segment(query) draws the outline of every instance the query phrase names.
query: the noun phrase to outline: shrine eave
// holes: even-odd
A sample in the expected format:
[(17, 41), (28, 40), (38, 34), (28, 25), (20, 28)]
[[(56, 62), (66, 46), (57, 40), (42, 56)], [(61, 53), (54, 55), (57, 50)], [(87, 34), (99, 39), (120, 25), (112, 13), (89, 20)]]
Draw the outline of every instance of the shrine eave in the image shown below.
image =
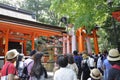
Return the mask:
[(2, 21), (9, 22), (13, 23), (20, 24), (27, 26), (32, 26), (34, 28), (38, 28), (42, 29), (47, 30), (58, 32), (65, 32), (65, 28), (56, 26), (49, 25), (40, 23), (40, 22), (31, 21), (17, 18), (4, 15), (0, 14), (0, 23)]

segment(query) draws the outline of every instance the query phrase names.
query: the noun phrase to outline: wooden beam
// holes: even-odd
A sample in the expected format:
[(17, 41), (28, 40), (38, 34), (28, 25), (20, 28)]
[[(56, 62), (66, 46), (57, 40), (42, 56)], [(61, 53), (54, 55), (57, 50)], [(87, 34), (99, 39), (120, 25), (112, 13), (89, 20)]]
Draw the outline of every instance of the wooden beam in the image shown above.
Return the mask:
[(61, 35), (61, 32), (57, 31), (55, 31), (44, 29), (34, 27), (22, 25), (18, 24), (20, 25), (11, 23), (4, 22), (0, 22), (1, 28), (5, 28), (8, 29), (8, 27), (11, 31), (15, 31), (23, 33), (30, 33), (31, 34), (33, 32), (39, 32), (37, 33), (43, 32), (50, 35)]
[(16, 39), (27, 40), (31, 40), (33, 38), (26, 36), (21, 36), (17, 35), (19, 36), (15, 35), (9, 35), (9, 39)]

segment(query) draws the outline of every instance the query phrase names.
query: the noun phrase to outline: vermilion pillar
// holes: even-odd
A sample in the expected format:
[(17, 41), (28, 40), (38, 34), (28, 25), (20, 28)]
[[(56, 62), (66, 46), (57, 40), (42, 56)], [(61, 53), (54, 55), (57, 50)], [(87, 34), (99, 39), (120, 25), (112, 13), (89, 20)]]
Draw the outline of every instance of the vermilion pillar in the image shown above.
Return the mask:
[(23, 52), (25, 56), (27, 55), (26, 50), (26, 41), (23, 41)]
[(35, 33), (33, 33), (32, 38), (32, 50), (36, 49), (35, 48), (34, 41), (35, 37)]
[(80, 28), (78, 30), (78, 37), (77, 35), (78, 39), (78, 50), (79, 52), (83, 52), (85, 50), (84, 45), (84, 36), (81, 34), (83, 33), (82, 30), (84, 29)]
[(8, 37), (9, 33), (9, 28), (6, 32), (5, 37), (5, 50), (4, 55), (6, 55), (6, 53), (8, 50), (8, 43), (9, 35)]
[(98, 41), (96, 33), (96, 30), (94, 28), (93, 33), (94, 45), (95, 49), (95, 53), (98, 54), (99, 52)]

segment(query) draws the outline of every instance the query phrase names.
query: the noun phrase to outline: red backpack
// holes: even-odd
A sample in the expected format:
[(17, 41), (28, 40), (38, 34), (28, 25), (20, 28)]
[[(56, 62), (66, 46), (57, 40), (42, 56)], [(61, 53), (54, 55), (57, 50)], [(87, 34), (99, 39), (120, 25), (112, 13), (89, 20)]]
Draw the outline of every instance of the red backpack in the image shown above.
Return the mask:
[[(112, 68), (115, 69), (119, 70), (120, 73), (120, 65), (113, 65)], [(114, 80), (120, 80), (120, 74), (118, 74)]]
[(112, 68), (119, 70), (120, 70), (120, 65), (113, 65)]

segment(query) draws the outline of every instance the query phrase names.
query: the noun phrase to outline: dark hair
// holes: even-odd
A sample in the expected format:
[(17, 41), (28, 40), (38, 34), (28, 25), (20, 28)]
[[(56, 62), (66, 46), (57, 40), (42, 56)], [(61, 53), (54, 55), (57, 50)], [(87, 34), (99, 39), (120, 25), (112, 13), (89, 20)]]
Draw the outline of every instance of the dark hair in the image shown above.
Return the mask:
[(61, 55), (58, 59), (58, 63), (60, 67), (66, 67), (68, 64), (68, 60), (67, 56)]
[(68, 63), (71, 64), (75, 63), (74, 62), (74, 60), (73, 55), (69, 54), (68, 56), (67, 54), (68, 59)]
[(36, 78), (40, 79), (41, 75), (43, 75), (44, 71), (44, 68), (42, 64), (41, 63), (41, 57), (44, 55), (40, 53), (36, 53), (34, 57), (34, 63), (30, 74), (31, 76), (35, 76)]
[(78, 51), (76, 50), (74, 51), (73, 52), (74, 55), (78, 55)]
[(91, 80), (102, 80), (100, 79), (93, 79), (91, 76)]
[(30, 53), (30, 56), (33, 56), (37, 51), (36, 50), (32, 50)]
[(23, 57), (22, 55), (18, 55), (18, 57), (16, 63), (16, 69), (18, 69), (19, 64), (20, 60), (21, 62)]

